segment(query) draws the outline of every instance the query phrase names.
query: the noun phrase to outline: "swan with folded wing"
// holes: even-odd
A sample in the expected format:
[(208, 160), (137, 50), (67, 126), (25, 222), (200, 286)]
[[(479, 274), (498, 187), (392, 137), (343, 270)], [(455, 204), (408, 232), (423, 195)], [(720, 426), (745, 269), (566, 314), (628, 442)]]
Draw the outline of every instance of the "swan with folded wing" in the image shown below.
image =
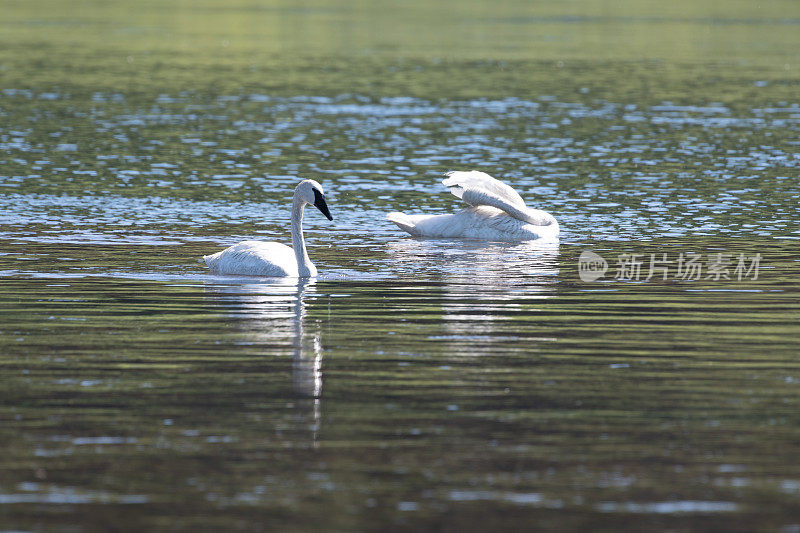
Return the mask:
[(458, 213), (437, 215), (409, 215), (398, 212), (388, 213), (386, 218), (414, 237), (433, 238), (455, 238), (504, 241), (558, 240), (559, 224), (552, 215), (542, 210), (527, 207), (523, 199), (513, 188), (483, 172), (475, 171), (454, 171), (446, 174), (442, 183), (450, 188), (450, 192), (470, 206)]

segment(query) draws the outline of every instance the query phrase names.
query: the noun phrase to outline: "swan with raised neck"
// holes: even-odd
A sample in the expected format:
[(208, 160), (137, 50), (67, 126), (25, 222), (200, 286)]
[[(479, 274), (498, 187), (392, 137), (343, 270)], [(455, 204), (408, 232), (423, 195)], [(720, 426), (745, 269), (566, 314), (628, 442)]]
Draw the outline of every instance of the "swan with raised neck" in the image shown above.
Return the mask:
[(291, 220), (290, 224), (292, 243), (291, 247), (275, 242), (243, 241), (215, 254), (204, 256), (203, 259), (212, 273), (230, 275), (262, 276), (267, 277), (317, 277), (317, 270), (308, 255), (304, 238), (302, 224), (305, 205), (314, 205), (323, 215), (332, 220), (321, 185), (316, 181), (308, 179), (300, 182), (295, 189), (292, 201)]

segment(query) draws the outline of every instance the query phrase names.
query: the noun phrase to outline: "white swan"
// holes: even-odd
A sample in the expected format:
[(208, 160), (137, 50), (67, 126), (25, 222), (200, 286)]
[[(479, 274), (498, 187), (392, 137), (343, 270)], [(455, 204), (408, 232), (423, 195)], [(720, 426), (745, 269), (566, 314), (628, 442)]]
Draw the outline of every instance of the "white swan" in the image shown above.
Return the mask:
[(442, 183), (450, 188), (451, 193), (460, 198), (471, 207), (453, 214), (435, 215), (409, 215), (398, 212), (389, 213), (386, 217), (412, 236), (434, 238), (457, 238), (506, 241), (557, 240), (559, 233), (559, 224), (552, 215), (542, 210), (528, 208), (519, 194), (511, 187), (482, 172), (476, 171), (455, 171), (447, 173)]
[(291, 225), (292, 247), (277, 242), (243, 241), (222, 251), (202, 258), (214, 274), (239, 275), (273, 277), (316, 277), (318, 271), (307, 254), (302, 228), (303, 212), (306, 204), (311, 204), (317, 207), (328, 219), (332, 220), (321, 185), (313, 180), (302, 180), (295, 189), (292, 202)]

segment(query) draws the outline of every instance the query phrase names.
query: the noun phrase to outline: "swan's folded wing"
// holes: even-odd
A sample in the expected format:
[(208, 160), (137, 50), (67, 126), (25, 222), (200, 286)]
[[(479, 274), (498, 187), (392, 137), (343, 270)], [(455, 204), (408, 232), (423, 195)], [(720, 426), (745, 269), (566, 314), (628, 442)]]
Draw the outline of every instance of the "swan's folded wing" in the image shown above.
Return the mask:
[(467, 204), (473, 207), (487, 206), (499, 209), (515, 219), (527, 222), (531, 222), (528, 217), (528, 209), (520, 196), (510, 187), (486, 174), (475, 171), (469, 172), (450, 172), (442, 183), (450, 187), (451, 193), (460, 198)]
[[(449, 188), (453, 194), (471, 205), (482, 205), (470, 203), (469, 197), (476, 202), (483, 195), (499, 199), (517, 208), (525, 208), (525, 203), (522, 198), (513, 188), (485, 173), (477, 171), (453, 171), (447, 173), (442, 183)], [(464, 197), (464, 191), (472, 191), (468, 198)]]

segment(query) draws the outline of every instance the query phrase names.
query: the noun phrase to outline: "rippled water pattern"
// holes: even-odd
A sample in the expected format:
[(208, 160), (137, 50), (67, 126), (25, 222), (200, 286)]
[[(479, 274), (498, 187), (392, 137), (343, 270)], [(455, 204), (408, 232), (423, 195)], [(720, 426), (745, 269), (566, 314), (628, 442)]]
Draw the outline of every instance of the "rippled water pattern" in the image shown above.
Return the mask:
[[(419, 280), (334, 279), (296, 283), (177, 277), (171, 282), (105, 277), (74, 278), (56, 273), (4, 278), (0, 306), (3, 328), (4, 482), (0, 500), (11, 523), (38, 527), (77, 523), (94, 530), (121, 516), (131, 528), (154, 527), (163, 515), (177, 528), (267, 525), (283, 529), (433, 528), (442, 519), (455, 528), (519, 527), (544, 520), (554, 529), (590, 527), (693, 528), (705, 523), (731, 530), (792, 525), (800, 477), (796, 458), (798, 437), (798, 284), (781, 276), (796, 260), (791, 249), (762, 248), (773, 263), (756, 283), (670, 282), (583, 284), (577, 281), (575, 248), (563, 245), (561, 250), (520, 246), (452, 245), (400, 240), (387, 243), (387, 260), (419, 272)], [(46, 506), (30, 516), (25, 504)]]
[[(368, 224), (384, 238), (395, 231), (381, 216), (389, 210), (441, 213), (458, 209), (458, 202), (438, 183), (444, 170), (483, 168), (514, 185), (532, 205), (552, 211), (560, 220), (566, 241), (589, 238), (620, 240), (703, 235), (799, 238), (797, 221), (800, 109), (796, 104), (734, 111), (722, 105), (684, 106), (666, 104), (639, 109), (636, 105), (609, 102), (565, 103), (544, 95), (534, 102), (517, 99), (434, 102), (408, 98), (324, 97), (271, 98), (263, 95), (225, 96), (208, 101), (192, 95), (160, 96), (147, 104), (130, 106), (122, 95), (95, 94), (90, 102), (76, 102), (67, 95), (5, 90), (1, 100), (8, 126), (0, 134), (0, 148), (5, 159), (0, 219), (2, 238), (41, 242), (173, 244), (211, 238), (221, 243), (267, 229), (285, 231), (286, 202), (299, 174), (330, 184), (328, 193), (337, 213), (331, 234), (338, 243), (356, 244), (365, 239), (362, 228)], [(321, 229), (318, 218), (306, 217), (312, 229)]]
[[(200, 0), (188, 3), (86, 4), (44, 1), (6, 5), (0, 21), (0, 441), (0, 529), (11, 531), (783, 531), (800, 531), (800, 262), (797, 251), (800, 228), (800, 104), (796, 97), (796, 6), (793, 2), (749, 3), (640, 3), (421, 2), (351, 4), (322, 0), (303, 3)], [(462, 206), (440, 183), (444, 171), (481, 169), (513, 185), (531, 206), (551, 211), (562, 227), (561, 244), (411, 240), (384, 218), (386, 212), (449, 213)], [(305, 281), (212, 276), (199, 257), (246, 238), (289, 242), (289, 200), (300, 176), (322, 182), (334, 222), (309, 209), (304, 221), (310, 254), (322, 275)], [(600, 281), (581, 281), (579, 258), (589, 250), (608, 262)], [(677, 267), (698, 253), (704, 270), (690, 280)], [(751, 272), (737, 272), (739, 258), (747, 258)]]

